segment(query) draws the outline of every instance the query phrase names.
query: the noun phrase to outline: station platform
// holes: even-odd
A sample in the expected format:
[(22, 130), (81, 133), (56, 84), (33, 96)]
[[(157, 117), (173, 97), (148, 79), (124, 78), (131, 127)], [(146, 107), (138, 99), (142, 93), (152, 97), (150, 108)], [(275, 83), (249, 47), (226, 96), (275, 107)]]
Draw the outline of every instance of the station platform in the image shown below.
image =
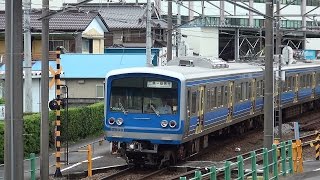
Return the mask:
[(303, 173), (294, 173), (294, 174), (289, 176), (285, 178), (281, 178), (281, 179), (292, 180), (320, 180), (320, 160), (307, 160), (309, 161), (304, 161), (303, 164), (304, 169)]

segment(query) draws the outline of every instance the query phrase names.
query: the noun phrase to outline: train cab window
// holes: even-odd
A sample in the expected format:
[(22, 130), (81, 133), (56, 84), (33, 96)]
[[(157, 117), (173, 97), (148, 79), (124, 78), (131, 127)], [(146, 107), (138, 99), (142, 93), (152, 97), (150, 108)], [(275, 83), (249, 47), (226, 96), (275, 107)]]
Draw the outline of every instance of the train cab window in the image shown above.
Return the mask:
[(164, 79), (156, 78), (132, 77), (127, 77), (125, 78), (115, 79), (111, 81), (110, 108), (110, 110), (114, 112), (133, 113), (158, 114), (176, 114), (178, 110), (178, 85), (177, 81), (172, 81)]

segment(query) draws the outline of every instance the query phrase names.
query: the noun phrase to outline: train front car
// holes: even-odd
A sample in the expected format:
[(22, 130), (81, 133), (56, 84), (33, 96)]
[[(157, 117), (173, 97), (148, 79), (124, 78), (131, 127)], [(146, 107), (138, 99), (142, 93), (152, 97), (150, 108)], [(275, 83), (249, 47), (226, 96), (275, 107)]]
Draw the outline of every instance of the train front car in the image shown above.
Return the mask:
[(140, 165), (156, 165), (161, 166), (169, 163), (173, 163), (176, 159), (182, 138), (184, 124), (183, 117), (183, 113), (184, 108), (180, 105), (184, 98), (185, 94), (180, 90), (183, 83), (182, 77), (171, 75), (175, 72), (167, 72), (154, 68), (130, 68), (128, 69), (116, 70), (109, 73), (106, 78), (106, 86), (105, 123), (106, 139), (112, 143), (112, 152), (120, 154), (129, 164)]

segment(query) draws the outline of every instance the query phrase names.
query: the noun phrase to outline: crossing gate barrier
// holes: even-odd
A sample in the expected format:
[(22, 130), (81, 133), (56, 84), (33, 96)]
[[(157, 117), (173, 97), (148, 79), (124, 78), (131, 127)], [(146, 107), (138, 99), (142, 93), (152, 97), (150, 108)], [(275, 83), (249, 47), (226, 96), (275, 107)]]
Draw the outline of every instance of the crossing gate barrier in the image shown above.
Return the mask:
[[(240, 154), (237, 158), (237, 162), (226, 161), (222, 168), (218, 168), (215, 166), (210, 167), (208, 172), (195, 171), (194, 177), (188, 180), (200, 180), (204, 178), (208, 178), (211, 180), (216, 180), (223, 175), (225, 180), (237, 179), (238, 180), (244, 180), (245, 178), (249, 178), (253, 180), (258, 180), (258, 171), (262, 172), (263, 179), (273, 179), (278, 180), (281, 176), (285, 176), (288, 174), (293, 174), (293, 144), (291, 140), (286, 142), (281, 142), (279, 145), (273, 144), (272, 149), (268, 150), (264, 147), (262, 153), (256, 154), (256, 151), (252, 151), (249, 157), (244, 159)], [(245, 162), (248, 163), (251, 168), (248, 172), (245, 172), (244, 169)], [(301, 147), (301, 140), (300, 144), (294, 144), (297, 153), (303, 151), (296, 149)], [(262, 167), (259, 168), (257, 164), (258, 157), (263, 162)], [(232, 170), (237, 170), (238, 174), (232, 174)], [(272, 155), (271, 162), (270, 164), (268, 154)], [(187, 180), (187, 177), (180, 177), (180, 180)], [(297, 156), (296, 160), (302, 160), (301, 156)], [(280, 148), (280, 158), (278, 158), (278, 154)], [(281, 164), (280, 169), (278, 166), (279, 162)], [(238, 177), (232, 177), (236, 175)]]

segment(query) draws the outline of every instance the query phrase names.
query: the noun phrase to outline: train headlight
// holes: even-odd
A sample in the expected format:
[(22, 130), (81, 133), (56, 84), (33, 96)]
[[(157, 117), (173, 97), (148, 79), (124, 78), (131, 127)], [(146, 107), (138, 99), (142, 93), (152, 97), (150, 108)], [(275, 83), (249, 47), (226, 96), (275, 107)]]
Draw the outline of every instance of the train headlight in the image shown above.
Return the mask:
[(108, 119), (109, 124), (112, 125), (115, 123), (115, 118), (112, 117)]
[(116, 121), (116, 124), (120, 126), (121, 125), (123, 124), (123, 119), (122, 118), (118, 118)]
[(175, 127), (177, 123), (176, 122), (175, 120), (171, 120), (169, 124), (170, 127), (173, 128)]
[(167, 120), (166, 120), (162, 120), (161, 123), (161, 127), (165, 128), (166, 126), (167, 128), (168, 122)]

